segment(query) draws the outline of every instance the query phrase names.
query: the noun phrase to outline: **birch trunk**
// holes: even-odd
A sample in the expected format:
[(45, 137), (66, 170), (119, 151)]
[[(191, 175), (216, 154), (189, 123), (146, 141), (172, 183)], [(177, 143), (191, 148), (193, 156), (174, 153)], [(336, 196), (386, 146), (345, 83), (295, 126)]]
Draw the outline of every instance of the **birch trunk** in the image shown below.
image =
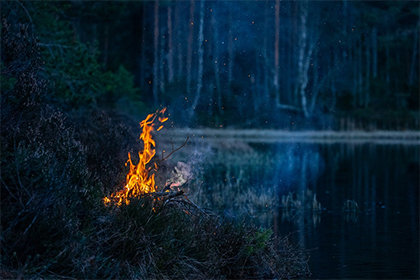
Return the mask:
[(145, 70), (146, 64), (145, 60), (146, 60), (145, 52), (146, 46), (145, 47), (146, 31), (146, 10), (147, 10), (146, 6), (143, 6), (143, 10), (142, 17), (143, 17), (142, 22), (142, 27), (141, 48), (140, 75), (140, 87), (143, 88), (144, 88), (145, 84)]
[[(326, 79), (326, 76), (320, 83), (318, 73), (318, 58), (315, 54), (312, 67), (314, 68), (313, 73), (314, 71), (313, 80), (313, 84), (311, 96), (311, 100), (309, 110), (309, 114), (312, 115), (315, 111), (316, 103), (319, 91), (320, 90), (323, 83)], [(314, 48), (314, 41), (310, 41), (309, 44), (311, 44), (313, 50)]]
[[(264, 95), (263, 93), (264, 102), (265, 106), (268, 106), (268, 101), (270, 98), (269, 76), (269, 72), (266, 66), (270, 64), (267, 51), (268, 45), (267, 40), (267, 36), (262, 36), (264, 37), (263, 42), (262, 54), (263, 56), (263, 64), (262, 69), (263, 67), (263, 73), (262, 75), (264, 80), (263, 81), (263, 89)], [(265, 13), (264, 30), (268, 30), (268, 20), (269, 16), (268, 12), (269, 8), (269, 3), (267, 0), (265, 3)]]
[(173, 68), (173, 53), (172, 38), (173, 34), (172, 25), (172, 7), (170, 6), (168, 6), (167, 11), (167, 18), (168, 38), (168, 82), (171, 83), (173, 82), (174, 73)]
[(216, 101), (219, 114), (223, 114), (222, 107), (221, 89), (220, 86), (220, 77), (219, 62), (220, 64), (219, 57), (219, 36), (218, 29), (215, 17), (215, 12), (214, 10), (211, 14), (211, 22), (213, 33), (214, 49), (213, 53), (214, 53), (213, 59), (214, 57), (213, 65), (214, 63), (215, 81)]
[(358, 77), (358, 105), (364, 105), (362, 104), (363, 96), (363, 74), (362, 76), (363, 71), (362, 56), (363, 56), (362, 49), (362, 41), (360, 37), (359, 41), (358, 50), (357, 56), (358, 60), (357, 66), (358, 64), (358, 69), (357, 73)]
[[(336, 79), (335, 74), (333, 74), (331, 80), (331, 86), (332, 100), (331, 104), (330, 109), (331, 112), (335, 112), (335, 108), (337, 99), (336, 96), (337, 92), (336, 87)], [(337, 50), (334, 50), (334, 52), (333, 61), (331, 65), (332, 69), (337, 69), (338, 65), (338, 59)]]
[(153, 99), (156, 106), (159, 102), (159, 98), (158, 87), (159, 83), (158, 72), (158, 64), (159, 60), (158, 56), (159, 38), (159, 0), (155, 0), (154, 13), (154, 54), (153, 75)]
[[(165, 93), (165, 73), (167, 73), (168, 72), (166, 67), (165, 54), (165, 36), (162, 36), (162, 38), (160, 38), (160, 54), (159, 61), (160, 59), (159, 66), (159, 91), (160, 99)], [(162, 26), (161, 28), (160, 34), (165, 34), (164, 29)]]
[(233, 76), (234, 55), (233, 52), (233, 39), (231, 27), (232, 25), (232, 17), (231, 12), (229, 12), (228, 19), (229, 24), (228, 39), (228, 58), (229, 56), (228, 65), (228, 74), (227, 72), (228, 79), (228, 84), (227, 82), (228, 89), (227, 95), (230, 96), (230, 90), (232, 82)]
[(377, 29), (375, 26), (372, 31), (372, 57), (373, 55), (372, 61), (373, 65), (372, 66), (372, 74), (373, 78), (377, 78), (377, 67), (378, 63), (377, 38)]
[(203, 58), (204, 54), (203, 47), (204, 37), (203, 33), (204, 25), (204, 4), (205, 0), (201, 0), (200, 7), (200, 22), (199, 26), (198, 43), (198, 68), (197, 85), (195, 97), (190, 112), (190, 116), (192, 116), (198, 104), (201, 94), (201, 92), (203, 84)]
[(301, 6), (300, 17), (301, 21), (301, 25), (299, 41), (298, 71), (299, 87), (298, 89), (301, 100), (301, 104), (304, 115), (306, 118), (310, 117), (310, 113), (308, 110), (308, 102), (306, 94), (306, 90), (309, 79), (308, 74), (310, 59), (312, 54), (313, 48), (312, 44), (308, 45), (307, 19), (308, 12), (307, 1), (305, 1)]
[(181, 45), (182, 39), (181, 37), (182, 33), (181, 28), (179, 22), (179, 9), (180, 3), (177, 3), (175, 7), (175, 16), (174, 21), (175, 19), (174, 29), (176, 33), (176, 42), (175, 44), (177, 53), (178, 61), (178, 67), (176, 75), (179, 79), (183, 74), (183, 69), (184, 61), (182, 43)]
[(276, 99), (275, 100), (277, 107), (280, 107), (280, 101), (279, 80), (279, 51), (280, 21), (280, 0), (276, 0), (275, 5), (275, 33), (274, 54), (274, 70), (273, 83), (275, 91), (275, 95)]
[(366, 40), (366, 47), (365, 51), (366, 55), (366, 70), (364, 95), (364, 106), (366, 109), (369, 105), (370, 99), (370, 84), (371, 64), (371, 54), (370, 41), (368, 40)]
[(190, 10), (189, 31), (188, 41), (187, 62), (187, 95), (189, 98), (191, 91), (191, 79), (192, 59), (192, 49), (193, 39), (194, 27), (193, 29), (194, 23), (194, 16), (195, 4), (195, 0), (191, 0), (190, 5)]
[(385, 83), (385, 89), (386, 95), (389, 95), (390, 93), (390, 61), (390, 51), (389, 42), (386, 42), (385, 48), (386, 58), (386, 66)]
[(412, 55), (411, 66), (409, 80), (409, 85), (413, 85), (414, 76), (415, 70), (416, 60), (418, 49), (418, 36), (419, 32), (420, 22), (419, 22), (414, 32), (415, 34), (414, 41), (414, 45)]

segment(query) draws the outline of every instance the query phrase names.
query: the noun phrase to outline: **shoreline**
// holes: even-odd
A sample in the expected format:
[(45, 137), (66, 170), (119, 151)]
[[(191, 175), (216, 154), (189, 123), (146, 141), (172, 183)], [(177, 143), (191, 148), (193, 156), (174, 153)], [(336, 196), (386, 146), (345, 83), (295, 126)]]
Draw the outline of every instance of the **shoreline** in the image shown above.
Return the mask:
[(337, 143), (349, 143), (360, 144), (365, 143), (388, 144), (420, 145), (420, 131), (374, 131), (370, 132), (362, 131), (295, 131), (259, 129), (215, 129), (205, 128), (201, 129), (179, 128), (174, 128), (170, 129), (164, 129), (155, 136), (159, 137), (169, 137), (175, 141), (184, 141), (189, 134), (189, 140), (198, 141), (214, 141), (219, 142), (240, 140), (244, 142), (253, 143), (286, 143), (291, 142), (332, 144)]

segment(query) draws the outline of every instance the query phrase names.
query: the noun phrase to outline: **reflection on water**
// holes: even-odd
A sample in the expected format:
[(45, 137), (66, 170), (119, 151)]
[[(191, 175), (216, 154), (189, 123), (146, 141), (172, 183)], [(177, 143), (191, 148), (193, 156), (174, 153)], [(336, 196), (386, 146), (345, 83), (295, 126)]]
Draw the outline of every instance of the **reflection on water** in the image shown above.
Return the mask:
[(273, 227), (275, 234), (288, 235), (297, 244), (311, 250), (310, 267), (314, 278), (419, 278), (419, 145), (407, 145), (347, 144), (343, 143), (329, 144), (290, 143), (268, 144), (252, 143), (247, 151), (221, 151), (213, 150), (212, 155), (201, 168), (203, 172), (199, 182), (202, 192), (195, 197), (200, 205), (204, 205), (228, 217), (243, 218), (265, 227)]

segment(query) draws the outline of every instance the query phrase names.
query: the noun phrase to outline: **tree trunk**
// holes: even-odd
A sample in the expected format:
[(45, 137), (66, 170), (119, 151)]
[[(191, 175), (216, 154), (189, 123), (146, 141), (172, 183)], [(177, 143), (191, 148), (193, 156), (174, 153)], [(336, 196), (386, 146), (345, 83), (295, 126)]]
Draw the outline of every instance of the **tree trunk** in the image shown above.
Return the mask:
[[(414, 45), (412, 55), (411, 66), (409, 78), (409, 85), (413, 85), (413, 83), (415, 72), (416, 59), (418, 50), (418, 36), (420, 24), (420, 21), (415, 29), (414, 35), (415, 33), (414, 41)], [(418, 60), (417, 61), (418, 63)]]
[(177, 2), (175, 8), (175, 21), (174, 28), (176, 36), (176, 44), (175, 44), (177, 52), (178, 62), (178, 67), (176, 75), (179, 79), (183, 74), (183, 67), (184, 61), (182, 43), (181, 45), (182, 40), (182, 36), (183, 32), (181, 31), (181, 27), (179, 23), (179, 7), (181, 4)]
[(173, 55), (172, 38), (173, 34), (172, 25), (172, 7), (170, 6), (168, 6), (167, 11), (167, 18), (168, 38), (168, 82), (171, 83), (173, 82), (174, 73), (173, 68)]
[(358, 105), (363, 105), (363, 74), (362, 76), (363, 71), (362, 56), (363, 56), (362, 47), (362, 40), (363, 39), (359, 38), (358, 53), (357, 52), (358, 64), (358, 73), (357, 71), (358, 79)]
[(153, 93), (154, 103), (156, 106), (159, 102), (158, 84), (159, 85), (158, 71), (159, 57), (158, 59), (159, 35), (159, 0), (155, 0), (154, 13), (154, 54), (153, 75)]
[[(397, 106), (397, 108), (400, 108), (401, 102), (400, 98), (399, 85), (399, 78), (397, 74), (398, 73), (394, 73), (394, 81), (395, 85), (394, 94), (395, 102)], [(396, 52), (396, 65), (401, 65), (400, 62), (400, 51), (397, 47)]]
[(373, 65), (372, 66), (372, 74), (373, 78), (377, 78), (377, 67), (378, 63), (377, 44), (377, 29), (375, 26), (372, 31), (372, 57), (373, 55), (372, 61)]
[[(319, 80), (318, 71), (318, 59), (317, 55), (314, 55), (313, 63), (311, 65), (313, 69), (313, 84), (311, 98), (309, 113), (312, 116), (315, 111), (316, 103), (319, 91), (320, 90), (322, 85), (327, 78), (326, 75), (323, 79), (321, 83)], [(311, 45), (314, 42), (310, 42)]]
[(105, 23), (104, 46), (104, 62), (105, 68), (107, 68), (108, 60), (109, 41), (109, 22)]
[(232, 18), (231, 11), (229, 11), (228, 19), (229, 25), (228, 23), (229, 28), (228, 35), (228, 58), (229, 56), (228, 65), (228, 74), (227, 72), (228, 80), (227, 84), (228, 88), (228, 92), (227, 93), (229, 97), (230, 95), (230, 91), (232, 83), (233, 75), (234, 56), (233, 51), (233, 46), (232, 25)]
[(188, 42), (187, 63), (187, 95), (189, 98), (191, 91), (191, 80), (192, 60), (192, 49), (194, 28), (194, 16), (195, 4), (195, 0), (191, 0), (190, 5), (190, 10), (189, 31)]
[(352, 107), (354, 107), (356, 103), (357, 93), (357, 50), (356, 52), (357, 46), (357, 41), (354, 35), (351, 38), (351, 47), (350, 51), (349, 62), (351, 63), (352, 71)]
[[(159, 81), (160, 99), (165, 93), (165, 73), (169, 72), (166, 66), (165, 53), (165, 36), (162, 36), (160, 39), (160, 54), (159, 61), (160, 59), (159, 66)], [(160, 34), (165, 34), (164, 30), (164, 26), (160, 27), (162, 28)]]
[(388, 40), (385, 44), (386, 63), (385, 86), (385, 91), (387, 96), (389, 96), (390, 92), (390, 63), (391, 65), (390, 56), (390, 48)]
[(280, 107), (280, 100), (279, 79), (279, 48), (280, 26), (280, 0), (276, 0), (275, 5), (275, 33), (274, 54), (274, 70), (273, 83), (275, 91), (275, 100), (277, 107)]
[[(269, 79), (270, 73), (267, 68), (268, 65), (270, 65), (270, 61), (269, 61), (267, 48), (268, 48), (267, 36), (263, 36), (263, 45), (262, 49), (263, 61), (262, 66), (263, 70), (263, 74), (262, 75), (264, 80), (263, 81), (263, 102), (264, 106), (268, 106), (269, 105), (270, 95), (270, 86)], [(268, 30), (269, 7), (269, 3), (267, 0), (265, 3), (265, 13), (264, 30)]]
[(306, 90), (309, 79), (308, 74), (309, 66), (314, 44), (308, 40), (307, 24), (308, 8), (308, 3), (309, 2), (305, 1), (300, 4), (301, 9), (300, 13), (301, 25), (299, 41), (298, 71), (299, 93), (301, 100), (301, 104), (304, 115), (306, 118), (310, 117), (310, 113), (308, 109), (308, 102), (306, 94)]
[(142, 28), (141, 47), (140, 67), (140, 87), (143, 88), (144, 88), (145, 84), (145, 77), (146, 57), (145, 53), (146, 49), (146, 45), (145, 43), (146, 35), (146, 22), (147, 22), (146, 18), (146, 14), (147, 6), (145, 5), (141, 8), (143, 8), (142, 18), (143, 16), (142, 23)]
[[(351, 37), (349, 36), (348, 35), (349, 30), (348, 21), (349, 23), (348, 14), (348, 8), (347, 1), (345, 0), (343, 0), (343, 7), (342, 11), (343, 17), (343, 25), (342, 34), (345, 36)], [(342, 47), (342, 57), (343, 61), (346, 61), (347, 57), (347, 49), (348, 45)], [(350, 50), (349, 51), (350, 53)]]
[(257, 53), (255, 57), (256, 58), (255, 65), (255, 70), (256, 68), (255, 75), (255, 80), (254, 85), (252, 89), (253, 107), (253, 117), (257, 116), (259, 111), (261, 98), (260, 93), (261, 93), (260, 88), (261, 80), (260, 82), (261, 77), (260, 70), (260, 55)]
[(293, 81), (292, 84), (292, 88), (294, 96), (294, 103), (296, 106), (300, 106), (301, 102), (300, 102), (298, 79), (296, 78), (298, 75), (298, 65), (295, 64), (295, 60), (298, 55), (298, 52), (295, 47), (296, 46), (298, 45), (300, 36), (299, 38), (298, 36), (300, 35), (298, 30), (299, 14), (299, 6), (298, 2), (295, 1), (291, 2), (292, 22), (292, 31), (291, 36), (292, 40), (291, 47), (291, 62), (290, 66), (291, 66), (292, 77), (291, 81)]
[[(287, 39), (288, 37), (288, 45), (287, 43), (285, 47), (286, 57), (286, 70), (284, 74), (284, 76), (287, 93), (288, 98), (287, 103), (292, 105), (296, 104), (294, 99), (293, 96), (293, 81), (292, 81), (294, 65), (293, 64), (294, 61), (293, 56), (294, 55), (293, 50), (293, 41), (294, 33), (292, 29), (288, 28), (286, 28), (285, 35)], [(288, 10), (289, 15), (288, 13), (289, 19), (292, 15), (292, 11), (291, 7), (292, 7), (290, 3), (287, 3), (291, 6)]]
[(201, 0), (200, 7), (200, 21), (198, 39), (198, 72), (197, 81), (198, 79), (195, 98), (190, 111), (190, 116), (192, 117), (197, 106), (201, 95), (201, 93), (203, 82), (203, 58), (204, 54), (203, 47), (204, 37), (203, 33), (204, 25), (204, 4), (205, 0)]
[(216, 14), (215, 16), (216, 11), (212, 11), (211, 16), (211, 22), (213, 33), (214, 49), (213, 53), (214, 53), (213, 59), (214, 57), (213, 66), (214, 64), (215, 80), (215, 85), (216, 99), (218, 111), (219, 114), (223, 114), (222, 105), (221, 91), (220, 84), (220, 76), (219, 63), (220, 65), (219, 56), (219, 34), (217, 25), (216, 20)]
[[(336, 81), (335, 74), (333, 74), (331, 78), (331, 90), (332, 98), (330, 106), (330, 110), (331, 112), (335, 112), (336, 100), (337, 102), (336, 95), (337, 92), (336, 87)], [(332, 69), (337, 69), (338, 65), (338, 59), (337, 50), (334, 50), (333, 62), (331, 64)]]
[(371, 51), (370, 44), (370, 40), (366, 40), (366, 47), (365, 51), (366, 55), (366, 70), (364, 96), (364, 106), (366, 109), (369, 105), (370, 99), (370, 82), (371, 62), (371, 57), (370, 53)]

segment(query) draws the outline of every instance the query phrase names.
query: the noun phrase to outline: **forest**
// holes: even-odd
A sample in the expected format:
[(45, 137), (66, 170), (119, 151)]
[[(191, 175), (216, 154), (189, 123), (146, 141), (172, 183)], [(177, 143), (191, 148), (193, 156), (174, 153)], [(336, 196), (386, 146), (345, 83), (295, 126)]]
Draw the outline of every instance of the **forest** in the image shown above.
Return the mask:
[(415, 1), (187, 1), (43, 2), (30, 2), (6, 1), (3, 5), (3, 14), (11, 24), (18, 23), (29, 24), (29, 30), (38, 38), (45, 63), (44, 74), (54, 81), (56, 90), (50, 97), (68, 112), (91, 106), (114, 110), (133, 116), (137, 114), (144, 116), (146, 108), (168, 107), (176, 125), (190, 127), (272, 128), (290, 130), (316, 129), (351, 130), (396, 130), (417, 129), (419, 124), (419, 37), (419, 8)]
[[(322, 170), (321, 156), (303, 149), (286, 149), (289, 153), (267, 158), (258, 149), (268, 149), (266, 143), (251, 145), (241, 138), (232, 142), (197, 143), (198, 136), (188, 134), (188, 129), (216, 129), (223, 135), (236, 129), (292, 132), (314, 130), (346, 132), (405, 131), (417, 133), (419, 129), (419, 5), (414, 1), (197, 1), (14, 1), (1, 1), (1, 182), (0, 277), (6, 279), (31, 278), (103, 279), (107, 278), (142, 279), (285, 279), (310, 277), (309, 252), (299, 240), (297, 245), (272, 230), (216, 213), (212, 206), (238, 203), (256, 201), (260, 210), (268, 209), (268, 202), (280, 199), (280, 187), (293, 188), (284, 182), (299, 183), (302, 189), (315, 184), (316, 176), (307, 170)], [(175, 146), (169, 133), (155, 142), (168, 147), (166, 155), (156, 147), (153, 138), (158, 123), (171, 131), (185, 132), (180, 146)], [(151, 190), (135, 196), (129, 182), (140, 165)], [(243, 181), (249, 177), (259, 184), (272, 168), (276, 175), (270, 179), (270, 188), (255, 191), (255, 185)], [(257, 176), (239, 166), (229, 167), (229, 155), (238, 164), (247, 163)], [(177, 162), (162, 162), (179, 150)], [(204, 163), (218, 172), (204, 174)], [(267, 215), (277, 224), (274, 210)], [(217, 164), (209, 158), (213, 155), (220, 157)], [(315, 190), (310, 197), (318, 205)], [(309, 164), (312, 153), (317, 162)], [(324, 211), (319, 204), (317, 216)]]

